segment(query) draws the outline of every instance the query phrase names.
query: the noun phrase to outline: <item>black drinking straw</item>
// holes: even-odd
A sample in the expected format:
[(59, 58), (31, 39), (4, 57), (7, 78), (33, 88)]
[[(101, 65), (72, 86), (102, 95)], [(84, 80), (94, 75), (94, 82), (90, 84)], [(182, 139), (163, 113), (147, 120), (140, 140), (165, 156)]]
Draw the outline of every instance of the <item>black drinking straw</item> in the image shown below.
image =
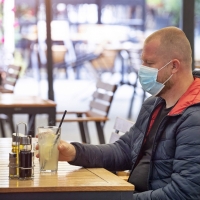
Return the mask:
[(64, 112), (61, 120), (58, 128), (56, 132), (57, 137), (56, 138), (54, 144), (55, 145), (57, 141), (60, 136), (60, 134), (58, 134), (59, 131), (63, 122), (65, 116), (67, 112), (67, 110), (64, 111)]
[(59, 130), (60, 129), (62, 124), (67, 111), (66, 109), (64, 112), (61, 120), (59, 126), (57, 130), (56, 135), (58, 134)]

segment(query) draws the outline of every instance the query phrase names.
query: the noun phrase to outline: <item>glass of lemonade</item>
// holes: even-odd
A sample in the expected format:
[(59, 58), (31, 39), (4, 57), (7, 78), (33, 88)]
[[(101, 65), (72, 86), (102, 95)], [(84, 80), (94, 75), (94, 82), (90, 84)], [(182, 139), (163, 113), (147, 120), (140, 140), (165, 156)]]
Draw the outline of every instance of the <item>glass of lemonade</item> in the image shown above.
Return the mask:
[(61, 134), (61, 129), (58, 131), (58, 127), (54, 126), (44, 126), (38, 128), (38, 136), (39, 152), (39, 156), (40, 172), (57, 172), (58, 166), (58, 158), (59, 152), (57, 148), (58, 144), (60, 140), (60, 137), (57, 138), (58, 135)]

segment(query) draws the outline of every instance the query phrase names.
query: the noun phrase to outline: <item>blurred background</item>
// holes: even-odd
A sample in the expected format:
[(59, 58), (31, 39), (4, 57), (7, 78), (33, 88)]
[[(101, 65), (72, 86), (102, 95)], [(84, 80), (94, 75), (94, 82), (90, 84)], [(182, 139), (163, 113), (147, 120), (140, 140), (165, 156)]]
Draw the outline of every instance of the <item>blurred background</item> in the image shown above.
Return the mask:
[[(143, 42), (146, 37), (154, 31), (167, 26), (175, 26), (183, 29), (191, 23), (184, 19), (185, 16), (193, 17), (192, 28), (187, 31), (192, 34), (192, 43), (194, 62), (192, 68), (197, 70), (200, 66), (200, 0), (192, 1), (193, 7), (187, 6), (187, 1), (183, 0), (68, 0), (0, 0), (0, 70), (2, 78), (9, 64), (20, 65), (22, 69), (14, 89), (14, 94), (19, 95), (31, 95), (53, 100), (57, 103), (57, 111), (72, 110), (87, 110), (94, 91), (96, 83), (99, 79), (114, 84), (118, 85), (108, 117), (109, 121), (105, 123), (104, 132), (106, 142), (108, 142), (113, 129), (114, 122), (116, 117), (120, 117), (128, 119), (132, 121), (136, 120), (142, 103), (149, 95), (143, 91), (137, 79), (137, 72), (141, 63), (140, 58)], [(77, 123), (64, 123), (62, 126), (62, 138), (71, 141), (81, 141)], [(91, 143), (95, 144), (99, 143), (96, 132), (95, 125), (91, 122), (89, 124)], [(36, 126), (47, 125), (47, 115), (38, 115), (36, 119)], [(14, 123), (27, 122), (27, 115), (14, 115)], [(6, 123), (6, 134), (9, 138), (11, 134), (9, 127)], [(193, 11), (191, 16), (190, 8)], [(185, 12), (188, 8), (189, 12)]]

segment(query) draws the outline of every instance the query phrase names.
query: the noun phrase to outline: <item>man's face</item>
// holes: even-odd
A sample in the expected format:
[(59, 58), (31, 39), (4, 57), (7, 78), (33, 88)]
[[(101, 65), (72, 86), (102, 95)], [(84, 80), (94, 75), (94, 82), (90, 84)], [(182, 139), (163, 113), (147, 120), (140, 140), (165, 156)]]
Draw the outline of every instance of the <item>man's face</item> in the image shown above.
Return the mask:
[[(161, 68), (168, 62), (170, 61), (170, 60), (166, 62), (164, 55), (161, 54), (159, 50), (159, 46), (160, 44), (159, 40), (156, 40), (156, 39), (149, 42), (144, 45), (141, 58), (142, 60), (142, 64), (149, 67), (159, 69), (157, 70), (161, 69), (158, 73), (157, 80), (157, 82), (163, 83), (171, 76), (171, 72), (167, 66), (162, 69)], [(165, 86), (163, 89), (157, 96), (161, 96), (172, 87), (173, 83), (170, 78), (170, 80), (166, 82)]]

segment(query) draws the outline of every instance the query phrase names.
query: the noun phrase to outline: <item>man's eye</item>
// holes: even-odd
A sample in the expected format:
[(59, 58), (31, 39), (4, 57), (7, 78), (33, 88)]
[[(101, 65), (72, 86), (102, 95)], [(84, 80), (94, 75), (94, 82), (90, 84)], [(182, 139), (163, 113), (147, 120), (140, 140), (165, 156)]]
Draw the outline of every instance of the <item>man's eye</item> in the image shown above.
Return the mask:
[(147, 62), (143, 62), (143, 65), (151, 66), (153, 63)]

